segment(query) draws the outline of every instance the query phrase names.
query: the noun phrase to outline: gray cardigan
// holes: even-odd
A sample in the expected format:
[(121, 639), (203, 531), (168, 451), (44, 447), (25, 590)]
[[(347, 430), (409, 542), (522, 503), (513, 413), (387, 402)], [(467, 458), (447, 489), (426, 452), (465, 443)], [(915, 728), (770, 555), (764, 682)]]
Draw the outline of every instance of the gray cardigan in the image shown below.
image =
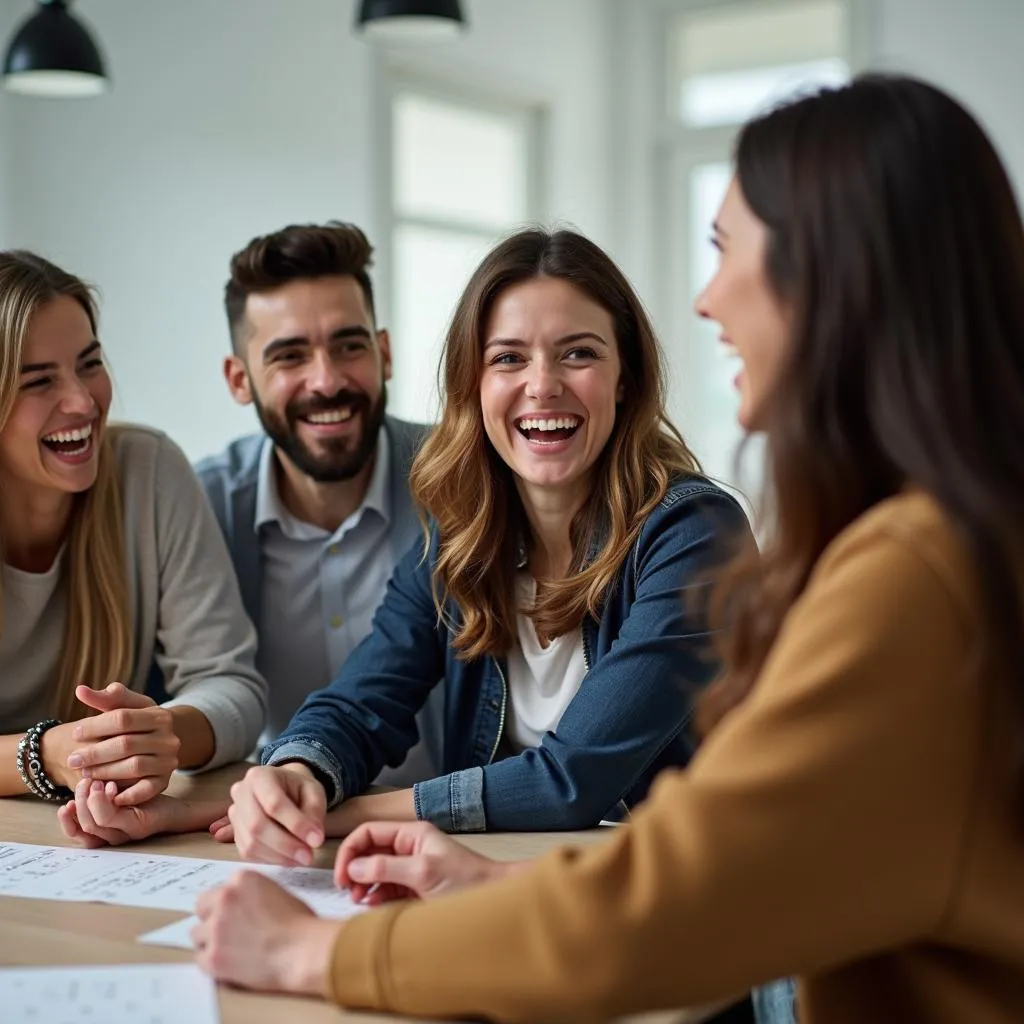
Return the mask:
[(211, 768), (245, 758), (257, 743), (266, 715), (267, 685), (255, 669), (256, 633), (245, 615), (227, 550), (194, 472), (181, 450), (163, 432), (138, 426), (111, 427), (123, 496), (128, 585), (133, 622), (134, 666), (130, 687), (143, 692), (153, 663), (162, 672), (167, 706), (186, 705), (200, 710), (210, 722), (216, 741), (214, 757), (204, 768)]

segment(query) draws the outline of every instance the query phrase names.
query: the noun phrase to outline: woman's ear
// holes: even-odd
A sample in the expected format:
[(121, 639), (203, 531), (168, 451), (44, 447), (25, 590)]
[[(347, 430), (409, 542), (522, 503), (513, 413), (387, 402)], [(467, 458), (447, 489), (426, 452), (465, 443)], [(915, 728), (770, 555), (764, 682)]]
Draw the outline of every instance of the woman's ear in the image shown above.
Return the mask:
[(616, 395), (616, 403), (620, 403), (624, 400), (625, 390), (624, 384), (620, 381), (617, 388)]

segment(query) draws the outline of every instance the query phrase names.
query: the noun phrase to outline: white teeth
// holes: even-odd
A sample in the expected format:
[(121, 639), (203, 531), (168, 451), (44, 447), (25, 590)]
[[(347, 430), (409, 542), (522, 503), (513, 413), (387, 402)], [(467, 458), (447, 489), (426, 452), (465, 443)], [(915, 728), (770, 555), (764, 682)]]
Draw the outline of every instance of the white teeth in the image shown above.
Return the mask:
[(331, 424), (343, 422), (349, 420), (353, 414), (351, 407), (327, 412), (315, 413), (310, 414), (304, 418), (309, 422), (315, 424)]
[(553, 431), (560, 429), (572, 429), (578, 426), (581, 421), (577, 416), (540, 419), (532, 418), (523, 418), (518, 421), (518, 429), (525, 430)]
[(86, 440), (91, 437), (93, 430), (92, 424), (85, 427), (69, 431), (58, 431), (44, 437), (44, 441), (67, 443)]

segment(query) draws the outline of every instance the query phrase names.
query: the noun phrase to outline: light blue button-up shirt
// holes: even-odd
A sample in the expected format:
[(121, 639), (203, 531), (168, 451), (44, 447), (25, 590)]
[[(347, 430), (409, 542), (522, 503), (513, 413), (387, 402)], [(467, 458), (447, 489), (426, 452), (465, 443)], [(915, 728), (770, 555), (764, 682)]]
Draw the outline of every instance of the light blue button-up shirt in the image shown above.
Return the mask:
[(382, 427), (368, 488), (363, 502), (333, 533), (297, 518), (286, 509), (279, 492), (272, 441), (266, 439), (260, 455), (254, 526), (260, 536), (263, 559), (262, 624), (257, 665), (271, 687), (266, 740), (279, 734), (308, 694), (327, 685), (358, 643), (369, 633), (373, 616), (394, 566), (388, 539), (391, 513), (388, 489), (390, 445)]

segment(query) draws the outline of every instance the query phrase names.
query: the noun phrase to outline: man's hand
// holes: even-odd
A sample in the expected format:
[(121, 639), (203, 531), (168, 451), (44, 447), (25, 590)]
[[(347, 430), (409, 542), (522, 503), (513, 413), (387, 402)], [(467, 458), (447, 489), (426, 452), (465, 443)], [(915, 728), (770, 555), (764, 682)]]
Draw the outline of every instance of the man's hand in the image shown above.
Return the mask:
[(323, 844), (325, 835), (326, 795), (324, 788), (304, 765), (289, 764), (281, 766), (263, 766), (250, 768), (244, 778), (231, 787), (232, 802), (228, 816), (239, 852), (247, 859), (285, 866), (308, 866), (313, 862), (313, 852)]

